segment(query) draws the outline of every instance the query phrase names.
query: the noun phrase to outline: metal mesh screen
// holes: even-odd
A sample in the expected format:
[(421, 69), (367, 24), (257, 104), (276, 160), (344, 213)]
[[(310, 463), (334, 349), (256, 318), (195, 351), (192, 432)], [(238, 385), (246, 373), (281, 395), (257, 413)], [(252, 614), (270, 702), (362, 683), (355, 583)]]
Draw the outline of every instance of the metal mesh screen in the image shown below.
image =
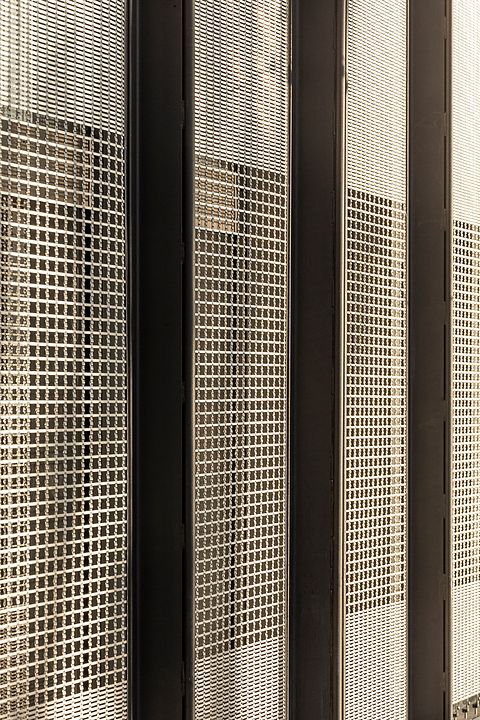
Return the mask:
[(1, 0), (0, 7), (0, 471), (0, 719), (5, 720), (119, 720), (127, 719), (127, 399), (125, 178), (125, 10), (123, 0)]
[(194, 714), (198, 720), (280, 720), (287, 717), (287, 530), (288, 480), (287, 476), (289, 223), (288, 219), (289, 11), (287, 0), (194, 0), (195, 47), (194, 52), (195, 94), (194, 403)]
[(452, 702), (462, 709), (468, 707), (467, 699), (480, 695), (480, 89), (478, 80), (480, 76), (480, 5), (474, 0), (453, 0), (452, 5), (452, 303), (452, 352), (451, 529), (451, 638)]
[(344, 483), (343, 487), (344, 639), (344, 719), (375, 720), (381, 716), (403, 720), (407, 717), (407, 608), (406, 604), (407, 506), (406, 455), (407, 451), (407, 137), (407, 0), (347, 0), (346, 79), (346, 173), (344, 275)]

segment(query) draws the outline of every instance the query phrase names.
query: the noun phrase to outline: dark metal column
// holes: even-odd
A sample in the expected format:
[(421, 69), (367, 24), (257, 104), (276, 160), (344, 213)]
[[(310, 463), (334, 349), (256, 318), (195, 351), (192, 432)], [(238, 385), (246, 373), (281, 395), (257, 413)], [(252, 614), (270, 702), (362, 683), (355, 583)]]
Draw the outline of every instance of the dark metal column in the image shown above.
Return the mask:
[(130, 193), (133, 301), (134, 309), (131, 314), (134, 373), (133, 380), (133, 439), (134, 461), (133, 488), (135, 504), (133, 518), (135, 557), (132, 632), (135, 655), (134, 715), (137, 720), (181, 720), (183, 709), (182, 666), (183, 598), (182, 594), (183, 548), (182, 283), (183, 46), (183, 5), (181, 1), (132, 0), (131, 35)]
[(448, 706), (446, 678), (448, 674), (447, 625), (447, 567), (448, 489), (449, 387), (449, 266), (447, 128), (448, 98), (447, 55), (448, 50), (446, 9), (444, 0), (411, 0), (410, 81), (410, 315), (409, 481), (410, 507), (409, 569), (410, 624), (409, 637), (410, 687), (410, 718), (417, 720), (439, 720)]
[(340, 119), (337, 110), (337, 96), (340, 77), (337, 53), (337, 16), (342, 4), (335, 1), (295, 0), (293, 20), (293, 200), (292, 217), (293, 281), (292, 348), (292, 436), (291, 597), (290, 694), (292, 719), (333, 718), (337, 678), (335, 614), (337, 582), (335, 578), (337, 552), (335, 543), (336, 491), (336, 439), (339, 366), (336, 345), (339, 299), (337, 283), (340, 220), (337, 211), (338, 156)]

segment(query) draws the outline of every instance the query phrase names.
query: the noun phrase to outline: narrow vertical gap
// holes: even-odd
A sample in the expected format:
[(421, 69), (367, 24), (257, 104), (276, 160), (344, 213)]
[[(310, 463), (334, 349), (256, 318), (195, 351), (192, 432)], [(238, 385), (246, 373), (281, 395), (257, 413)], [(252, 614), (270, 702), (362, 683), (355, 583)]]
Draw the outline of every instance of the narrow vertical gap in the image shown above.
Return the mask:
[(448, 359), (447, 336), (447, 326), (445, 323), (443, 326), (443, 354), (444, 358), (443, 365), (443, 399), (446, 401), (447, 397), (448, 371)]
[(444, 302), (446, 302), (448, 295), (447, 296), (448, 290), (448, 269), (449, 265), (448, 258), (448, 238), (447, 231), (445, 228), (444, 235)]
[[(444, 177), (446, 177), (447, 170), (448, 164), (448, 140), (446, 132), (444, 135), (443, 145), (444, 167)], [(447, 211), (448, 207), (448, 192), (447, 183), (444, 183), (444, 201), (443, 199), (445, 211)]]
[(444, 110), (445, 116), (447, 116), (448, 110), (448, 86), (449, 82), (448, 63), (448, 44), (447, 31), (448, 33), (447, 16), (445, 12), (445, 24), (446, 30), (444, 42)]
[(443, 523), (443, 570), (444, 576), (446, 573), (446, 566), (447, 548), (446, 527), (446, 519), (444, 516)]
[(448, 457), (447, 448), (448, 447), (447, 442), (447, 422), (444, 418), (443, 425), (443, 460), (444, 458), (443, 465), (443, 490), (444, 496), (446, 496), (447, 490), (447, 478), (448, 472), (447, 461)]
[[(446, 658), (446, 645), (445, 638), (446, 640), (447, 618), (447, 613), (446, 600), (444, 597), (443, 602), (443, 636), (444, 640), (443, 645), (443, 671), (446, 672), (446, 665), (447, 667)], [(446, 704), (444, 701), (444, 712), (446, 709)], [(444, 689), (444, 696), (446, 694)]]

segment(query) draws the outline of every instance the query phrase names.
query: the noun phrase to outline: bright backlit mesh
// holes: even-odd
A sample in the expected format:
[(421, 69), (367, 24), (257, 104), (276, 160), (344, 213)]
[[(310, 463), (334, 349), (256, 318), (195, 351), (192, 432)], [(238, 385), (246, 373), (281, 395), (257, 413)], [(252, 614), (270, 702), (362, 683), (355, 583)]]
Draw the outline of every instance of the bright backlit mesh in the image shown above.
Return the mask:
[(289, 9), (287, 0), (194, 0), (195, 147), (194, 362), (194, 715), (197, 720), (284, 720), (287, 712), (287, 591), (288, 479), (287, 475), (289, 212), (288, 156), (289, 96)]
[(473, 705), (480, 697), (480, 89), (478, 80), (480, 76), (480, 5), (474, 0), (452, 0), (452, 297), (452, 359), (451, 532), (451, 581), (452, 615), (451, 619), (452, 665), (451, 690), (454, 710), (459, 707), (458, 717), (475, 717)]
[(407, 720), (407, 590), (406, 586), (407, 528), (407, 94), (407, 0), (347, 0), (346, 111), (346, 159), (344, 277), (344, 426), (343, 543), (344, 583), (343, 591), (344, 635), (343, 717), (347, 720), (376, 720), (380, 717)]
[(0, 719), (5, 720), (126, 720), (128, 716), (127, 689), (127, 371), (125, 190), (125, 9), (123, 0), (1, 0), (0, 7), (0, 523)]

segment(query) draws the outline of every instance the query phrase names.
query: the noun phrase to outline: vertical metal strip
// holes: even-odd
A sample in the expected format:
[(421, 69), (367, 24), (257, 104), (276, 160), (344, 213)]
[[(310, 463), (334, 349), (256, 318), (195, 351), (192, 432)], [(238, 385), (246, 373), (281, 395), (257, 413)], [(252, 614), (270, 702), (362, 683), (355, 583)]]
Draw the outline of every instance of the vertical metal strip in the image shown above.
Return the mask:
[(194, 548), (194, 639), (193, 713), (198, 720), (243, 718), (279, 720), (287, 715), (288, 621), (288, 474), (289, 228), (289, 108), (290, 16), (288, 0), (194, 1), (194, 149), (195, 171), (194, 310), (194, 489), (193, 524)]
[(131, 127), (138, 153), (133, 159), (133, 202), (137, 220), (131, 246), (135, 264), (134, 387), (134, 464), (135, 578), (134, 599), (135, 702), (133, 720), (180, 719), (183, 713), (182, 640), (184, 629), (183, 589), (186, 585), (182, 565), (185, 542), (183, 508), (184, 437), (182, 423), (184, 403), (182, 359), (184, 355), (183, 320), (183, 258), (182, 247), (184, 228), (183, 150), (184, 118), (183, 110), (184, 20), (186, 2), (159, 2), (155, 0), (135, 0), (137, 29), (132, 82), (136, 127)]
[(400, 719), (407, 717), (407, 322), (407, 139), (408, 1), (367, 2), (363, 0), (347, 0), (346, 72), (347, 76), (346, 115), (346, 147), (344, 320), (345, 324), (344, 371), (343, 501), (344, 621), (344, 718), (375, 719), (379, 712)]
[(448, 457), (449, 417), (448, 347), (449, 325), (449, 238), (447, 204), (449, 175), (447, 145), (448, 81), (448, 29), (445, 3), (434, 0), (410, 0), (409, 206), (409, 548), (408, 557), (409, 601), (409, 717), (430, 720), (446, 717), (448, 686), (448, 560), (447, 555), (449, 462)]
[(480, 73), (480, 8), (474, 0), (452, 0), (452, 76), (451, 149), (452, 182), (451, 195), (452, 279), (452, 354), (451, 377), (452, 388), (451, 491), (451, 688), (454, 716), (470, 718), (476, 716), (480, 695), (480, 419), (480, 220), (480, 93), (478, 80)]
[(338, 198), (338, 182), (343, 181), (341, 148), (335, 138), (341, 137), (343, 92), (338, 67), (341, 63), (342, 33), (341, 12), (337, 1), (298, 0), (294, 5), (293, 75), (292, 250), (292, 458), (291, 605), (290, 683), (291, 693), (291, 718), (332, 718), (335, 699), (332, 692), (338, 673), (334, 662), (339, 634), (334, 631), (338, 613), (335, 605), (338, 595), (335, 579), (337, 570), (332, 564), (337, 523), (335, 490), (338, 473), (337, 443), (339, 394), (336, 389), (339, 382), (337, 335), (339, 286), (339, 216), (343, 211)]
[(0, 272), (0, 387), (1, 488), (0, 541), (0, 717), (6, 720), (43, 718), (121, 720), (128, 718), (128, 512), (129, 508), (126, 183), (126, 6), (124, 0), (96, 0), (89, 2), (7, 0), (0, 5), (0, 203), (1, 219)]

